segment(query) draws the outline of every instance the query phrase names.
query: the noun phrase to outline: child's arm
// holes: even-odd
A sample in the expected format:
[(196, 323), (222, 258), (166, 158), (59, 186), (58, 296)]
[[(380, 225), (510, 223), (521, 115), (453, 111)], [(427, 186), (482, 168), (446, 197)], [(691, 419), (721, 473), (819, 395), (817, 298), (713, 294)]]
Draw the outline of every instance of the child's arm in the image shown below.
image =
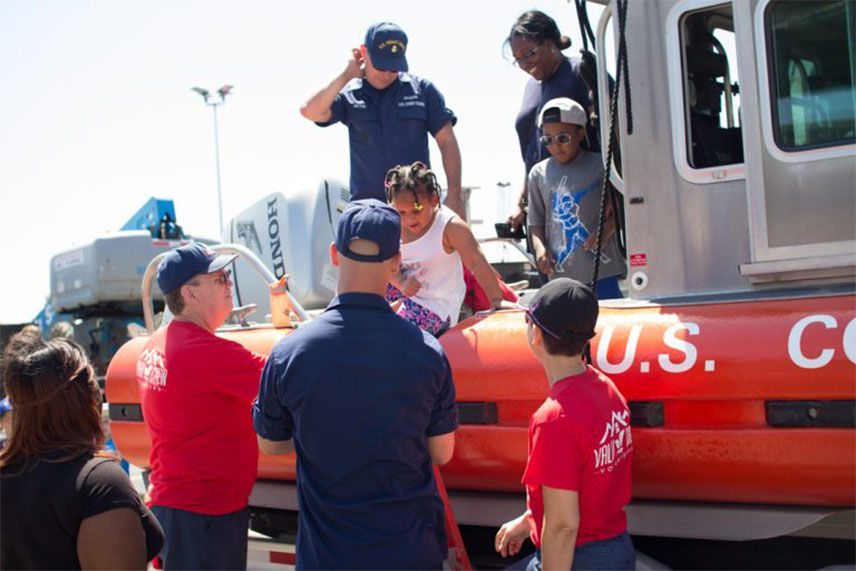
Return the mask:
[(556, 261), (550, 252), (546, 245), (545, 232), (544, 226), (529, 226), (529, 230), (537, 266), (539, 271), (548, 276), (553, 274)]
[(458, 252), (464, 265), (472, 272), (490, 300), (491, 309), (498, 309), (502, 306), (503, 295), (495, 273), (485, 257), (469, 226), (456, 215), (448, 222), (444, 231), (444, 246), (448, 245), (451, 249)]
[(413, 297), (421, 288), (421, 283), (415, 278), (407, 276), (405, 272), (399, 269), (390, 279), (390, 283), (397, 288), (407, 297)]
[(527, 186), (528, 190), (529, 216), (529, 231), (538, 270), (548, 276), (553, 274), (556, 261), (550, 253), (545, 236), (545, 224), (547, 212), (547, 207), (539, 186), (538, 164), (529, 173)]
[(577, 491), (567, 490), (542, 486), (544, 506), (544, 518), (541, 539), (542, 569), (570, 569), (572, 565), (574, 550), (579, 524), (579, 496)]

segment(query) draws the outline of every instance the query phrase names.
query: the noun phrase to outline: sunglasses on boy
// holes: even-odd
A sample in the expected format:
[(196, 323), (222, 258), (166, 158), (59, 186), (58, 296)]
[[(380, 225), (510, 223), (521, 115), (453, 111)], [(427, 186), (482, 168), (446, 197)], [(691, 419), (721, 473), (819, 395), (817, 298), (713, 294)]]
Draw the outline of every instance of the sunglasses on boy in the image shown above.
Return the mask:
[(556, 136), (548, 135), (542, 135), (539, 139), (540, 143), (545, 146), (550, 146), (557, 142), (559, 144), (565, 145), (570, 143), (572, 140), (572, 136), (568, 134), (560, 134)]

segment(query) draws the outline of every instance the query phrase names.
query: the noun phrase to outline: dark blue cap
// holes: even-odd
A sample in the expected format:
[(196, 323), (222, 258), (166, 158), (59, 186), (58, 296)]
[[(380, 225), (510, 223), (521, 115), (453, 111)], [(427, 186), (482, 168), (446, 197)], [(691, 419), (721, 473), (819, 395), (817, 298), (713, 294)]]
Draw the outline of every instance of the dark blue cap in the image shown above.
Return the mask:
[(165, 256), (158, 269), (157, 280), (162, 293), (167, 294), (178, 289), (195, 275), (211, 273), (218, 271), (236, 259), (239, 254), (218, 255), (203, 245), (194, 243), (174, 249)]
[(396, 24), (389, 22), (378, 22), (369, 27), (364, 41), (373, 67), (381, 71), (408, 72), (408, 66), (405, 56), (408, 39), (404, 31)]
[[(344, 212), (339, 220), (336, 239), (336, 249), (342, 255), (353, 260), (363, 262), (381, 262), (389, 259), (396, 255), (400, 249), (401, 222), (399, 213), (390, 206), (376, 199), (364, 199), (351, 202)], [(350, 250), (350, 242), (356, 239), (360, 239), (376, 243), (380, 252), (376, 255), (368, 255), (355, 253)]]

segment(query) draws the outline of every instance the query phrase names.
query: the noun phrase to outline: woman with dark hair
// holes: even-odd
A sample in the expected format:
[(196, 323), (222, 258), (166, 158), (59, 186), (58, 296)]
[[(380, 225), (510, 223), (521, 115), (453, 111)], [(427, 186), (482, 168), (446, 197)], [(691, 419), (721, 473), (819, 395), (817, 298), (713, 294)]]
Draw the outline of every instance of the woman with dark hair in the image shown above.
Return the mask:
[(101, 420), (101, 395), (94, 372), (81, 347), (71, 340), (60, 338), (45, 342), (37, 338), (10, 344), (3, 356), (3, 380), (14, 411), (10, 441), (0, 457), (0, 569), (145, 569), (148, 562), (156, 556), (163, 544), (163, 533), (157, 521), (143, 504), (113, 456), (103, 453), (104, 431)]
[[(549, 157), (547, 150), (539, 142), (540, 133), (537, 127), (537, 118), (544, 104), (554, 98), (567, 97), (576, 101), (590, 114), (593, 110), (591, 94), (582, 74), (582, 61), (578, 58), (568, 58), (561, 52), (571, 46), (571, 39), (561, 34), (554, 19), (541, 11), (533, 10), (521, 15), (514, 24), (505, 42), (515, 65), (532, 77), (526, 86), (520, 111), (515, 123), (525, 168), (523, 189), (516, 210), (508, 219), (512, 229), (525, 224), (527, 200), (526, 178), (535, 164)], [(590, 131), (589, 141), (593, 140)]]

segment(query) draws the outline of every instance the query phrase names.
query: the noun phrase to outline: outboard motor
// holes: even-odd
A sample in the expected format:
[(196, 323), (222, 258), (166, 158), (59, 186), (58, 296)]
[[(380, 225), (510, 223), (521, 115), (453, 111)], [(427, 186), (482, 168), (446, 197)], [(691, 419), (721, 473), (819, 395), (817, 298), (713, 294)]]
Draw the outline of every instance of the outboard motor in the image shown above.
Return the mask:
[[(346, 186), (334, 180), (326, 179), (315, 189), (271, 193), (230, 220), (223, 237), (223, 242), (241, 244), (253, 251), (273, 272), (277, 278), (288, 275), (289, 290), (306, 310), (322, 308), (336, 295), (337, 269), (330, 263), (329, 248), (334, 239), (334, 231), (342, 212), (350, 200), (350, 194)], [(258, 308), (253, 320), (262, 321), (270, 313), (269, 290), (250, 266), (239, 258), (233, 268), (233, 294), (235, 307), (255, 304)]]

